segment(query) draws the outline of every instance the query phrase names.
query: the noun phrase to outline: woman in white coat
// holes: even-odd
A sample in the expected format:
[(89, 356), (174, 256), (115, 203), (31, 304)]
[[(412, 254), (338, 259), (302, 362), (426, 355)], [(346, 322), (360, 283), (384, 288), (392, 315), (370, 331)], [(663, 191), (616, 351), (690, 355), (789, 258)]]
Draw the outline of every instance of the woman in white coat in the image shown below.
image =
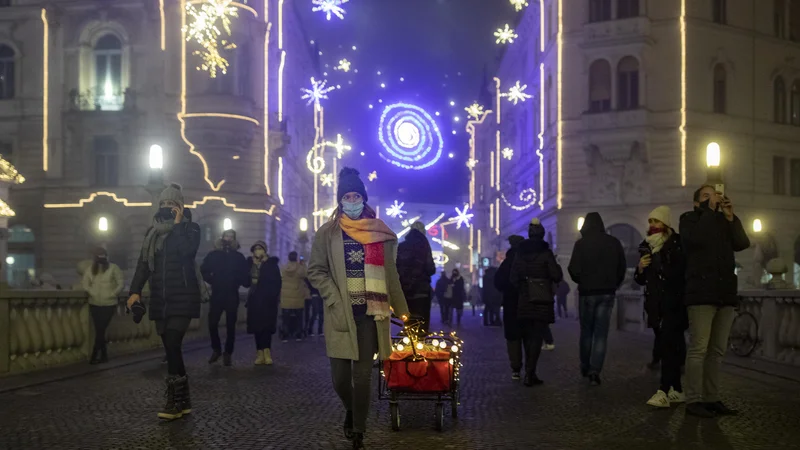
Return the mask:
[(82, 281), (83, 288), (89, 295), (90, 312), (95, 330), (95, 341), (90, 363), (93, 364), (104, 363), (108, 361), (105, 336), (107, 328), (118, 304), (118, 297), (124, 286), (124, 280), (120, 268), (115, 264), (109, 262), (106, 250), (102, 248), (97, 248), (94, 253), (94, 260), (91, 267), (85, 272)]

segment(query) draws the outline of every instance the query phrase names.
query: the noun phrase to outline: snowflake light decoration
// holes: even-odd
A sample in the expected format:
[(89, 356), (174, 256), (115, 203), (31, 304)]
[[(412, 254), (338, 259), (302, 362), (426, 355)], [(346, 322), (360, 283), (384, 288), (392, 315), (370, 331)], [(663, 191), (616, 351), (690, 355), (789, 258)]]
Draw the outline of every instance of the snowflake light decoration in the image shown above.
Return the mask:
[(376, 171), (372, 171), (374, 172), (369, 173), (368, 178), (371, 182), (378, 178), (377, 172)]
[(220, 28), (229, 36), (231, 35), (231, 17), (238, 17), (237, 8), (231, 5), (232, 0), (209, 0), (198, 9), (191, 3), (186, 3), (186, 14), (192, 18), (190, 23), (183, 28), (187, 41), (194, 41), (201, 46), (203, 50), (196, 50), (191, 53), (201, 58), (201, 63), (195, 68), (209, 72), (210, 78), (216, 78), (217, 70), (226, 75), (229, 62), (221, 54), (220, 49), (227, 50), (236, 48), (236, 44), (224, 39), (219, 39), (223, 33)]
[(496, 32), (495, 30), (494, 36), (497, 37), (496, 43), (499, 44), (513, 43), (514, 39), (518, 38), (518, 36), (513, 29), (512, 30), (507, 23), (504, 28), (499, 28)]
[(528, 4), (527, 0), (510, 0), (510, 3), (515, 7), (516, 11), (521, 11), (524, 7), (528, 6)]
[(332, 14), (337, 16), (340, 19), (344, 19), (344, 14), (347, 12), (340, 6), (343, 4), (348, 2), (350, 0), (312, 0), (312, 3), (315, 5), (312, 9), (313, 12), (321, 11), (326, 13), (326, 19), (330, 21)]
[(351, 62), (346, 59), (343, 59), (339, 61), (339, 65), (334, 69), (339, 70), (345, 72), (349, 72), (351, 68)]
[(478, 160), (472, 158), (468, 160), (466, 164), (470, 169), (474, 169), (478, 162)]
[(464, 109), (472, 119), (477, 120), (485, 113), (484, 107), (476, 102)]
[(344, 144), (344, 141), (341, 134), (337, 134), (337, 138), (336, 142), (326, 142), (325, 144), (336, 149), (338, 159), (342, 158), (344, 152), (352, 149), (352, 147)]
[(520, 101), (524, 101), (528, 99), (532, 98), (532, 96), (524, 92), (527, 87), (527, 85), (520, 86), (520, 82), (518, 80), (515, 85), (511, 87), (507, 93), (500, 94), (501, 97), (506, 97), (515, 105)]
[(514, 152), (512, 148), (507, 147), (502, 150), (502, 155), (505, 159), (510, 160), (512, 159)]
[(321, 182), (322, 186), (332, 186), (334, 181), (334, 175), (332, 174), (322, 174), (320, 177)]
[(300, 99), (308, 100), (307, 105), (315, 104), (319, 104), (319, 101), (323, 99), (328, 99), (327, 93), (337, 88), (332, 86), (330, 87), (326, 87), (327, 81), (323, 80), (320, 82), (316, 81), (314, 77), (311, 77), (311, 89), (302, 88), (304, 94)]
[(396, 199), (393, 204), (386, 210), (386, 214), (393, 218), (402, 218), (404, 214), (408, 213), (402, 209), (404, 207), (404, 203), (399, 203)]
[(465, 204), (462, 210), (457, 207), (455, 209), (457, 215), (449, 220), (455, 220), (457, 225), (457, 229), (460, 229), (462, 225), (470, 226), (470, 222), (474, 215), (469, 212), (469, 205)]

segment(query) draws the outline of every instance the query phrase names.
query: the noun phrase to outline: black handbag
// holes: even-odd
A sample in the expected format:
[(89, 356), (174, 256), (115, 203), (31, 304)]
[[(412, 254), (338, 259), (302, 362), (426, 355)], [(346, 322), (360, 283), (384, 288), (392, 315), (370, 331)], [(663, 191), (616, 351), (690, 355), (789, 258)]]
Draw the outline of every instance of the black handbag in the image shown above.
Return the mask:
[(549, 279), (525, 278), (525, 282), (526, 292), (521, 293), (520, 303), (552, 303), (554, 298), (554, 283)]

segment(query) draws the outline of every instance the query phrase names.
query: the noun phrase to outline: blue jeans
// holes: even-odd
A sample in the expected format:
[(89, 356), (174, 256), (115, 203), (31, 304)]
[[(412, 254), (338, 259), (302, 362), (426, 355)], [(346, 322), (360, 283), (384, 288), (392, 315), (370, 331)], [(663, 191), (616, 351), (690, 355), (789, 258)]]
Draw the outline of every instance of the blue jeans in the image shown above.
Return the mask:
[(581, 371), (586, 374), (600, 374), (605, 358), (610, 320), (615, 298), (615, 295), (589, 295), (591, 296), (579, 296), (580, 332), (580, 353)]

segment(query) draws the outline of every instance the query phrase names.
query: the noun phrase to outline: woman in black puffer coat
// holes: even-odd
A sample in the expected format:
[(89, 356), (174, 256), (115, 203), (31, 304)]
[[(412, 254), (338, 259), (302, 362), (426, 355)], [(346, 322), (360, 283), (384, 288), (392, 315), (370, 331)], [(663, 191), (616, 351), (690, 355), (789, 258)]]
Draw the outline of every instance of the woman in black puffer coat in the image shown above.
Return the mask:
[(536, 374), (537, 365), (543, 341), (548, 325), (555, 322), (554, 305), (554, 286), (562, 280), (563, 272), (548, 244), (544, 240), (545, 230), (538, 219), (534, 218), (528, 228), (529, 239), (520, 244), (511, 267), (510, 281), (518, 290), (517, 316), (518, 326), (521, 332), (525, 355), (525, 372), (524, 385), (529, 386), (543, 384)]
[(277, 319), (282, 283), (278, 257), (269, 257), (266, 252), (267, 246), (263, 241), (258, 241), (251, 248), (252, 255), (247, 261), (252, 278), (246, 305), (247, 311), (247, 332), (254, 335), (257, 350), (256, 365), (269, 365), (273, 364), (271, 352), (272, 336), (277, 330)]
[(173, 420), (191, 412), (188, 383), (182, 355), (182, 341), (192, 318), (200, 318), (201, 281), (195, 260), (200, 241), (200, 227), (191, 221), (191, 212), (184, 208), (184, 199), (180, 185), (172, 184), (161, 193), (159, 199), (159, 211), (155, 214), (152, 226), (147, 230), (135, 274), (131, 283), (128, 307), (133, 310), (141, 309), (140, 296), (145, 283), (149, 280), (151, 293), (149, 318), (155, 322), (157, 331), (161, 337), (167, 355), (168, 375), (166, 382), (166, 404), (158, 414), (160, 419)]

